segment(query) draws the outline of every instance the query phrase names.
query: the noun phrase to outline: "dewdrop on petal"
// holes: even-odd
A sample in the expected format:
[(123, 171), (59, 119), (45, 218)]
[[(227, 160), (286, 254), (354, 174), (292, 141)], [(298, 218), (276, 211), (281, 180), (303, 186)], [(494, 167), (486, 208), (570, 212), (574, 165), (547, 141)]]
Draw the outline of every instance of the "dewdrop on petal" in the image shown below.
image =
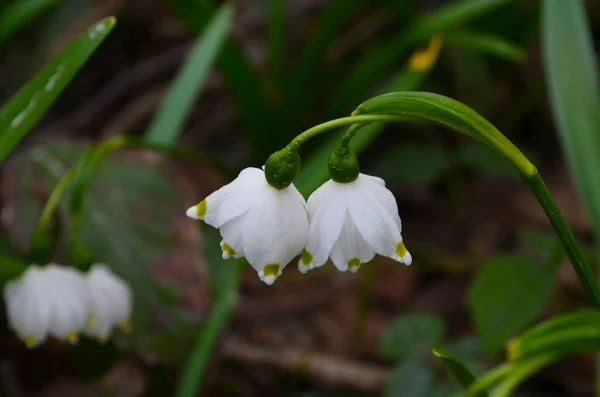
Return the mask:
[(14, 331), (30, 348), (35, 347), (44, 342), (49, 335), (72, 344), (78, 342), (79, 336), (87, 321), (89, 304), (84, 277), (77, 269), (53, 264), (45, 266), (31, 265), (19, 278), (7, 283), (4, 290), (4, 297), (9, 325)]
[(405, 247), (401, 235), (401, 223), (395, 198), (385, 186), (383, 179), (359, 173), (357, 178), (351, 182), (343, 183), (330, 180), (317, 189), (308, 199), (309, 216), (311, 221), (308, 242), (298, 266), (300, 271), (305, 273), (311, 269), (322, 266), (330, 257), (335, 266), (341, 271), (349, 270), (356, 273), (360, 265), (369, 261), (377, 254), (391, 258), (409, 266), (413, 260)]
[(86, 276), (86, 282), (88, 291), (90, 298), (90, 308), (88, 321), (85, 330), (86, 335), (94, 337), (101, 342), (105, 342), (111, 335), (115, 327), (120, 327), (125, 330), (129, 330), (133, 303), (131, 290), (128, 284), (112, 272), (107, 265), (96, 263), (91, 268)]
[(293, 184), (289, 183), (279, 189), (267, 181), (264, 170), (256, 168), (245, 168), (234, 181), (213, 193), (197, 205), (187, 210), (187, 215), (192, 218), (202, 220), (209, 225), (218, 228), (223, 238), (221, 245), (224, 258), (236, 258), (245, 257), (249, 263), (257, 272), (260, 279), (267, 284), (272, 284), (281, 273), (283, 269), (302, 249), (306, 245), (309, 225), (306, 202)]

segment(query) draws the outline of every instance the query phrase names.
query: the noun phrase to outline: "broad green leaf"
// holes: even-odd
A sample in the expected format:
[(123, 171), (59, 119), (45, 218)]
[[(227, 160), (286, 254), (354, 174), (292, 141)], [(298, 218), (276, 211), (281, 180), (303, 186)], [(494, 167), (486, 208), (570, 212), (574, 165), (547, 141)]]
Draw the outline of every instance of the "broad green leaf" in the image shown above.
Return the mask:
[(411, 314), (399, 315), (384, 331), (380, 341), (380, 351), (383, 356), (394, 359), (405, 358), (409, 360), (424, 354), (437, 342), (441, 339), (444, 333), (444, 324), (441, 318), (435, 315), (427, 313), (416, 312)]
[(575, 0), (565, 2), (561, 0), (544, 0), (542, 18), (543, 29), (542, 33), (544, 56), (545, 73), (550, 92), (551, 103), (554, 117), (560, 133), (561, 142), (580, 194), (594, 227), (596, 238), (600, 237), (600, 180), (596, 174), (600, 166), (600, 84), (597, 63), (590, 28), (587, 21), (583, 1)]
[[(128, 282), (133, 289), (135, 306), (134, 321), (136, 330), (142, 331), (151, 312), (158, 303), (158, 296), (152, 276), (152, 266), (171, 252), (174, 246), (172, 220), (175, 213), (182, 211), (180, 194), (163, 167), (130, 160), (121, 155), (113, 155), (104, 161), (95, 175), (85, 197), (81, 225), (81, 243), (93, 253), (95, 261), (106, 263), (118, 275)], [(14, 231), (19, 239), (27, 241), (38, 220), (43, 202), (37, 192), (41, 191), (50, 192), (64, 174), (79, 158), (84, 151), (81, 147), (64, 144), (54, 144), (35, 148), (15, 160), (13, 165), (17, 183), (15, 188), (16, 206), (16, 217), (19, 221), (19, 227)], [(59, 215), (65, 214), (68, 204), (68, 194), (61, 203)], [(70, 218), (60, 216), (60, 223), (68, 223)]]
[[(433, 346), (433, 353), (439, 358), (440, 358), (448, 370), (461, 386), (466, 389), (472, 385), (476, 381), (475, 377), (463, 362), (448, 350), (439, 346)], [(488, 395), (484, 390), (482, 392), (475, 394), (474, 397), (483, 397)]]
[(456, 157), (459, 163), (463, 165), (493, 177), (512, 177), (516, 175), (514, 168), (511, 165), (505, 158), (487, 147), (473, 142), (465, 142), (460, 144), (456, 151)]
[(62, 0), (19, 0), (8, 4), (0, 13), (0, 44), (8, 39), (14, 34), (28, 25), (37, 18), (49, 10)]
[(0, 111), (0, 162), (2, 162), (6, 157), (33, 127), (53, 103), (82, 66), (112, 30), (116, 22), (115, 18), (109, 17), (96, 23), (72, 42), (56, 57), (23, 87), (11, 99)]
[(386, 384), (383, 396), (388, 397), (406, 396), (415, 397), (428, 397), (434, 385), (434, 374), (429, 364), (425, 361), (421, 359), (406, 359), (400, 363), (395, 367)]
[(478, 32), (459, 32), (446, 33), (445, 39), (450, 44), (466, 49), (497, 56), (501, 58), (516, 62), (522, 61), (526, 57), (526, 53), (519, 47), (507, 41), (500, 37)]
[(155, 144), (175, 144), (181, 132), (183, 125), (189, 114), (195, 101), (202, 89), (207, 79), (214, 61), (229, 31), (232, 22), (233, 8), (226, 3), (215, 15), (202, 35), (198, 38), (187, 59), (172, 84), (166, 97), (146, 132), (146, 141)]
[[(224, 44), (217, 61), (217, 66), (222, 70), (229, 90), (236, 104), (247, 133), (250, 144), (256, 157), (262, 161), (271, 153), (260, 155), (262, 146), (269, 137), (265, 132), (269, 130), (272, 116), (265, 88), (256, 71), (241, 47), (230, 38)], [(167, 0), (168, 5), (177, 13), (194, 32), (200, 33), (208, 22), (215, 11), (215, 6), (211, 0)]]
[(558, 269), (554, 263), (549, 264), (537, 262), (527, 256), (511, 255), (493, 257), (478, 273), (469, 292), (468, 299), (470, 310), (487, 352), (491, 354), (496, 353), (503, 345), (507, 339), (515, 335), (524, 327), (540, 315), (552, 294), (557, 283)]
[(410, 185), (415, 186), (428, 186), (437, 182), (444, 173), (446, 169), (446, 164), (444, 153), (438, 148), (432, 145), (414, 144), (409, 143), (407, 144), (402, 144), (394, 148), (389, 152), (380, 155), (381, 160), (373, 169), (373, 174), (385, 180), (388, 185), (393, 186), (395, 185), (402, 186)]

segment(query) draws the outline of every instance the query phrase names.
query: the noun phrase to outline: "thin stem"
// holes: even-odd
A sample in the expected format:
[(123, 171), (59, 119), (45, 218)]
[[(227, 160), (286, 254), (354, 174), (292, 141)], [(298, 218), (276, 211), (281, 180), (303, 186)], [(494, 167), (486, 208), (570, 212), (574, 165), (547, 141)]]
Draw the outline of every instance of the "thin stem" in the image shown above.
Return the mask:
[(71, 167), (67, 172), (61, 179), (56, 186), (52, 192), (45, 205), (41, 216), (38, 225), (38, 229), (43, 230), (48, 230), (48, 227), (52, 218), (53, 213), (64, 193), (69, 186), (75, 175), (75, 167)]
[(292, 150), (296, 151), (299, 147), (301, 145), (309, 139), (328, 130), (354, 124), (362, 125), (367, 123), (379, 121), (384, 122), (396, 122), (407, 121), (408, 117), (383, 114), (377, 114), (375, 115), (366, 115), (350, 116), (331, 120), (313, 127), (305, 131), (292, 140), (287, 147)]
[(467, 390), (460, 394), (461, 397), (474, 397), (479, 396), (483, 393), (500, 379), (509, 373), (512, 369), (514, 364), (510, 362), (508, 362), (498, 366), (485, 374), (473, 383), (471, 385)]
[(234, 264), (237, 273), (232, 281), (232, 285), (228, 286), (226, 291), (219, 296), (211, 313), (205, 323), (186, 364), (177, 389), (176, 397), (192, 397), (197, 395), (197, 389), (202, 379), (206, 365), (210, 356), (210, 352), (221, 330), (223, 329), (227, 322), (234, 304), (239, 282), (239, 277), (241, 270), (241, 266), (239, 262)]
[(343, 145), (347, 147), (349, 144), (352, 138), (355, 136), (359, 129), (363, 127), (369, 123), (364, 123), (362, 124), (355, 124), (351, 125), (348, 129), (343, 135), (340, 141), (339, 145)]
[(565, 249), (584, 289), (590, 301), (596, 308), (600, 309), (600, 292), (596, 278), (581, 249), (572, 231), (568, 225), (557, 204), (540, 175), (537, 171), (530, 175), (523, 178), (534, 194), (546, 214)]
[(513, 370), (509, 376), (507, 376), (506, 380), (499, 385), (492, 395), (492, 397), (508, 397), (512, 392), (515, 389), (527, 378), (539, 370), (557, 359), (558, 355), (554, 353), (538, 356), (527, 361), (517, 366)]

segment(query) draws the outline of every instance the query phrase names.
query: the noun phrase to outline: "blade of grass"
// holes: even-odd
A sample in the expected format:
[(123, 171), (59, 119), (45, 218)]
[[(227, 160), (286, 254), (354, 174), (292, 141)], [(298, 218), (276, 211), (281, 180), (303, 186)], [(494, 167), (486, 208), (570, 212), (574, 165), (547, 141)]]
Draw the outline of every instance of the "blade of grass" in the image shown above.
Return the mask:
[(501, 37), (479, 32), (470, 32), (464, 31), (462, 32), (453, 32), (444, 36), (447, 42), (462, 48), (493, 55), (510, 61), (517, 62), (523, 61), (527, 54), (519, 47), (505, 40)]
[(2, 12), (0, 16), (0, 44), (8, 39), (20, 30), (24, 28), (37, 18), (42, 15), (60, 2), (62, 0), (19, 0), (8, 5)]
[(284, 0), (270, 0), (268, 30), (269, 57), (268, 62), (268, 69), (271, 80), (276, 87), (280, 87), (282, 76), (282, 66), (284, 62), (285, 55), (284, 50)]
[[(229, 90), (236, 104), (255, 157), (260, 158), (262, 144), (270, 138), (265, 132), (270, 128), (272, 115), (263, 83), (259, 78), (253, 66), (238, 44), (230, 38), (225, 43), (217, 60), (217, 66), (222, 70)], [(172, 9), (177, 13), (194, 32), (199, 33), (208, 22), (215, 9), (214, 4), (209, 0), (166, 0)]]
[(225, 3), (215, 15), (192, 49), (185, 63), (179, 72), (158, 112), (147, 131), (145, 139), (150, 143), (154, 144), (171, 145), (175, 143), (181, 132), (184, 123), (192, 108), (194, 102), (207, 79), (214, 61), (229, 31), (232, 22), (233, 10), (231, 5)]
[(73, 41), (57, 56), (12, 97), (10, 101), (0, 110), (0, 162), (2, 162), (9, 153), (28, 133), (54, 102), (83, 65), (113, 29), (116, 22), (115, 18), (110, 17), (97, 22)]

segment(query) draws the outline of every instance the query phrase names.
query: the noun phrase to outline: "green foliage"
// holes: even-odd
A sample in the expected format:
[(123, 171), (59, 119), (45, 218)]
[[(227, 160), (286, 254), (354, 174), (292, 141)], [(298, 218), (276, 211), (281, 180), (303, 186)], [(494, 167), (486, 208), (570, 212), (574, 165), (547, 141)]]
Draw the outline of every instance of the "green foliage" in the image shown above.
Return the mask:
[(406, 358), (410, 360), (423, 355), (430, 349), (432, 345), (440, 341), (444, 333), (444, 322), (437, 316), (426, 313), (415, 312), (414, 313), (398, 316), (388, 328), (384, 332), (380, 341), (380, 350), (382, 355), (389, 358)]
[(195, 45), (171, 86), (163, 103), (150, 125), (146, 134), (146, 139), (149, 143), (158, 144), (175, 144), (186, 119), (211, 70), (212, 65), (229, 31), (232, 20), (233, 8), (226, 4), (220, 9), (207, 27), (205, 32), (200, 36)]
[(518, 62), (523, 60), (526, 55), (522, 49), (498, 36), (487, 34), (485, 33), (460, 31), (450, 33), (445, 36), (449, 44), (455, 45), (461, 48), (472, 50), (478, 52), (490, 54), (511, 61)]
[[(440, 346), (433, 347), (433, 352), (444, 364), (448, 370), (463, 388), (467, 389), (472, 384), (476, 381), (475, 377), (469, 370), (465, 364), (456, 356), (446, 349)], [(484, 391), (477, 394), (476, 397), (484, 397), (489, 395)]]
[(469, 295), (469, 305), (473, 318), (482, 338), (486, 351), (492, 354), (497, 352), (508, 338), (513, 336), (540, 314), (554, 291), (557, 282), (558, 270), (555, 263), (549, 262), (538, 262), (529, 257), (520, 255), (504, 255), (494, 257), (481, 269), (473, 283)]
[(22, 29), (28, 26), (38, 17), (42, 15), (60, 2), (62, 0), (19, 0), (9, 4), (2, 9), (0, 7), (0, 44), (1, 44)]
[(465, 142), (458, 147), (456, 153), (456, 158), (459, 163), (469, 168), (480, 171), (485, 174), (496, 177), (508, 177), (515, 176), (515, 170), (505, 158), (487, 147), (473, 142)]
[(549, 87), (553, 114), (560, 133), (563, 149), (566, 153), (569, 164), (576, 181), (577, 186), (593, 225), (597, 240), (600, 235), (600, 181), (597, 176), (597, 171), (600, 167), (600, 83), (590, 28), (587, 21), (583, 1), (577, 0), (566, 2), (559, 0), (544, 0), (542, 18), (543, 29), (542, 33), (546, 79)]
[(22, 88), (12, 98), (0, 111), (0, 162), (2, 162), (6, 157), (25, 136), (50, 107), (83, 65), (112, 30), (116, 22), (114, 18), (110, 17), (96, 23), (83, 33), (70, 44)]
[(415, 360), (405, 360), (399, 365), (395, 367), (387, 382), (385, 390), (383, 394), (384, 397), (408, 396), (415, 397), (429, 397), (434, 384), (434, 375), (432, 370), (428, 363), (419, 358)]

